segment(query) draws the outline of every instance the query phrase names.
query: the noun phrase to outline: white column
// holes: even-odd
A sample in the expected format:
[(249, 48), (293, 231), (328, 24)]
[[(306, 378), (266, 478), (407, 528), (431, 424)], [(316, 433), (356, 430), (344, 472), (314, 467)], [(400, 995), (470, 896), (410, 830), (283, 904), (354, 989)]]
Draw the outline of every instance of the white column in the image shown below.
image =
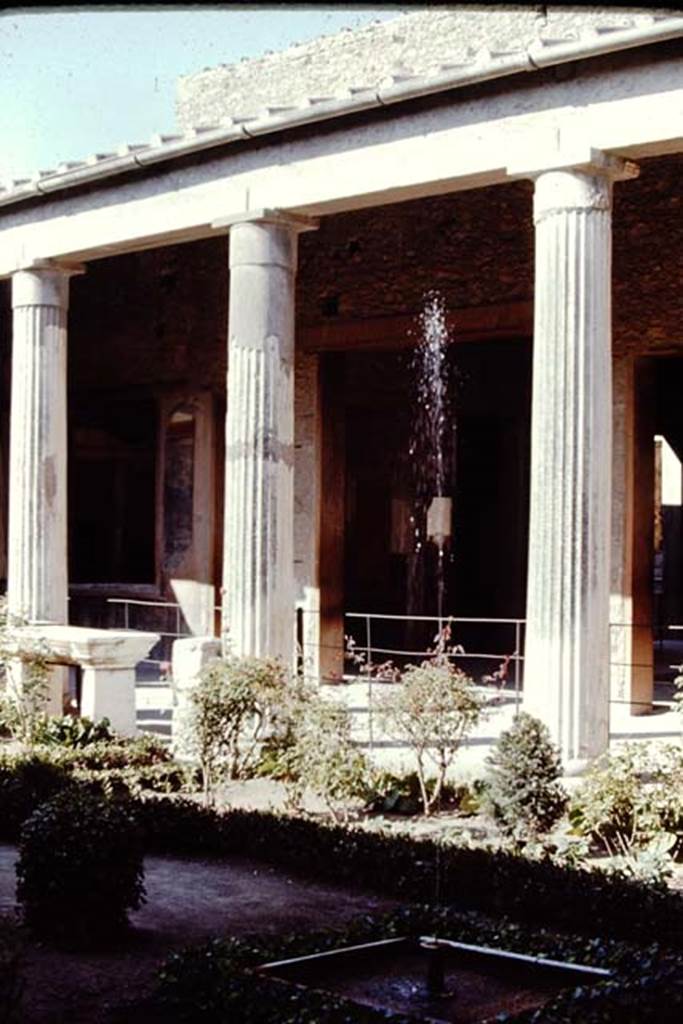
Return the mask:
[(14, 273), (12, 284), (13, 332), (11, 400), (8, 586), (8, 605), (10, 614), (33, 623), (66, 623), (68, 618), (67, 601), (67, 335), (68, 279), (81, 268), (38, 265)]
[(232, 654), (281, 657), (287, 666), (292, 663), (296, 593), (294, 574), (293, 524), (294, 404), (294, 335), (295, 283), (298, 231), (315, 226), (305, 219), (266, 211), (230, 224), (230, 278), (226, 445), (224, 561), (223, 586), (223, 631)]
[(534, 200), (536, 251), (529, 558), (524, 689), (524, 708), (546, 722), (561, 749), (567, 771), (578, 770), (608, 746), (611, 444), (612, 391), (611, 380), (611, 181), (608, 175), (563, 169), (537, 175)]

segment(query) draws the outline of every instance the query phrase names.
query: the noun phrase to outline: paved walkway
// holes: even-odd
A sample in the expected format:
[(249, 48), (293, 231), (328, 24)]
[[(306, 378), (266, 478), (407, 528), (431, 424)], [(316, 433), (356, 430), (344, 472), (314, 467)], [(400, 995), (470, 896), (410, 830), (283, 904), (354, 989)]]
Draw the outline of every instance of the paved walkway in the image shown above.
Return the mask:
[[(26, 992), (23, 1024), (98, 1024), (110, 1007), (129, 997), (143, 995), (152, 985), (160, 964), (171, 951), (220, 935), (274, 934), (343, 925), (358, 915), (389, 910), (396, 904), (364, 893), (302, 881), (266, 865), (245, 860), (224, 862), (153, 857), (145, 858), (146, 905), (130, 917), (135, 930), (131, 943), (118, 951), (69, 954), (30, 944), (25, 965)], [(0, 913), (14, 910), (16, 849), (0, 843)], [(305, 870), (305, 851), (301, 867)]]

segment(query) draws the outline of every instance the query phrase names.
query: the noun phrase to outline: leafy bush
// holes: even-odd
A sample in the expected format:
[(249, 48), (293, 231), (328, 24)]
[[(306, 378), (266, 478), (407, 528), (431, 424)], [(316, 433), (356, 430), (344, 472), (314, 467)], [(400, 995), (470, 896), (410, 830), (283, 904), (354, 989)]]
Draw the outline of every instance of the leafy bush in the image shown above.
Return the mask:
[[(36, 733), (44, 716), (46, 702), (48, 698), (50, 669), (48, 664), (46, 645), (40, 641), (17, 638), (16, 627), (25, 624), (20, 621), (14, 621), (9, 614), (5, 595), (0, 597), (0, 730), (30, 748), (36, 740)], [(21, 663), (20, 672), (17, 672), (17, 662)]]
[(34, 737), (34, 743), (49, 745), (55, 744), (73, 748), (82, 748), (97, 742), (112, 741), (115, 737), (107, 717), (96, 723), (87, 718), (68, 714), (63, 716), (45, 716), (37, 722)]
[(257, 763), (261, 745), (269, 729), (273, 727), (287, 686), (287, 673), (281, 663), (274, 659), (228, 657), (211, 661), (202, 670), (198, 684), (192, 692), (191, 732), (202, 775), (204, 793), (207, 804), (212, 802), (216, 784), (223, 776), (229, 779), (243, 777), (252, 772)]
[(354, 798), (366, 798), (368, 793), (369, 766), (364, 756), (352, 742), (350, 714), (343, 704), (324, 699), (311, 693), (301, 696), (292, 712), (290, 727), (291, 742), (285, 751), (289, 783), (297, 795), (308, 789), (322, 798), (336, 819), (343, 819), (348, 802)]
[(45, 800), (66, 788), (81, 786), (104, 795), (137, 797), (150, 792), (177, 793), (197, 785), (199, 781), (192, 769), (173, 760), (167, 748), (155, 738), (146, 736), (114, 743), (98, 741), (81, 748), (71, 748), (58, 745), (36, 746), (30, 754), (0, 755), (0, 837), (11, 842), (17, 839), (22, 822)]
[(571, 821), (578, 831), (601, 843), (616, 868), (641, 878), (663, 883), (671, 871), (671, 859), (683, 848), (683, 748), (667, 747), (656, 755), (631, 744), (614, 753), (607, 753), (597, 760), (574, 796), (570, 810)]
[(21, 825), (30, 814), (42, 803), (73, 784), (69, 772), (62, 766), (39, 754), (34, 753), (21, 755), (8, 755), (0, 756), (0, 838), (10, 841), (17, 839)]
[[(419, 814), (423, 808), (419, 779), (416, 772), (398, 775), (384, 771), (376, 771), (371, 780), (366, 810), (372, 813), (404, 815), (409, 816)], [(463, 815), (475, 814), (479, 808), (479, 800), (473, 788), (465, 784), (453, 785), (446, 783), (441, 790), (440, 805), (456, 811)], [(429, 789), (435, 785), (435, 780), (428, 780)]]
[[(424, 661), (421, 666), (409, 666), (403, 674), (401, 682), (383, 703), (381, 711), (384, 727), (398, 739), (408, 744), (414, 754), (424, 813), (428, 815), (439, 802), (447, 772), (465, 735), (480, 719), (482, 712), (482, 702), (475, 689), (472, 680), (445, 660)], [(436, 774), (433, 784), (429, 784), (427, 764), (431, 759), (436, 769)]]
[(528, 713), (520, 712), (509, 729), (502, 732), (496, 746), (486, 760), (488, 771), (487, 802), (496, 821), (506, 835), (522, 841), (531, 840), (551, 829), (564, 812), (568, 797), (560, 782), (562, 768), (559, 753), (551, 742), (547, 727)]
[(142, 836), (130, 807), (107, 800), (86, 792), (66, 791), (45, 802), (27, 820), (21, 829), (17, 866), (17, 898), (22, 907), (26, 923), (38, 935), (77, 944), (114, 936), (126, 927), (128, 910), (138, 908), (144, 900)]
[(49, 745), (37, 748), (43, 755), (68, 768), (98, 771), (116, 769), (149, 767), (161, 764), (175, 764), (167, 746), (154, 735), (144, 735), (133, 738), (116, 737), (113, 741), (96, 740), (82, 747), (55, 746)]

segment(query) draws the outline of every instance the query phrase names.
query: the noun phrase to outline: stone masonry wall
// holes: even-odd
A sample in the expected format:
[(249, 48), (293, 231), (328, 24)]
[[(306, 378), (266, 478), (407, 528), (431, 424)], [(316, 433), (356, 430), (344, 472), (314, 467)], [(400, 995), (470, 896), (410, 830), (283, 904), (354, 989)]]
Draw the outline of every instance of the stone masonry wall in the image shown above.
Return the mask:
[(677, 13), (668, 9), (581, 7), (550, 5), (512, 5), (501, 8), (465, 5), (454, 8), (427, 8), (383, 22), (326, 36), (262, 57), (206, 70), (178, 79), (176, 113), (180, 129), (218, 122), (227, 116), (257, 113), (267, 106), (296, 104), (308, 97), (333, 96), (344, 92), (352, 86), (377, 86), (393, 73), (406, 71), (423, 74), (438, 70), (440, 64), (472, 58), (487, 48), (496, 51), (526, 49), (539, 35), (556, 38), (576, 38), (606, 26), (628, 28), (647, 23), (655, 13)]

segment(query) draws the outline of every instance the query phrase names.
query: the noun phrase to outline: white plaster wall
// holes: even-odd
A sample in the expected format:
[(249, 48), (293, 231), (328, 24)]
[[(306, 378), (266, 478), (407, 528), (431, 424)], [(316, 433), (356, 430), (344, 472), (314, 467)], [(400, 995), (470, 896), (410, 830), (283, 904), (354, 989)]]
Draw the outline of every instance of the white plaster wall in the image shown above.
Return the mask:
[(653, 13), (678, 13), (672, 10), (651, 11), (641, 8), (567, 7), (532, 5), (511, 5), (499, 10), (477, 5), (464, 8), (427, 8), (353, 31), (346, 30), (255, 59), (213, 68), (180, 78), (177, 87), (177, 121), (182, 129), (214, 122), (225, 116), (256, 113), (265, 107), (294, 103), (306, 97), (335, 95), (351, 86), (375, 86), (392, 74), (408, 71), (422, 74), (437, 70), (442, 63), (470, 59), (487, 47), (494, 51), (524, 49), (541, 36), (568, 38), (594, 33), (596, 26), (635, 27), (649, 22)]

